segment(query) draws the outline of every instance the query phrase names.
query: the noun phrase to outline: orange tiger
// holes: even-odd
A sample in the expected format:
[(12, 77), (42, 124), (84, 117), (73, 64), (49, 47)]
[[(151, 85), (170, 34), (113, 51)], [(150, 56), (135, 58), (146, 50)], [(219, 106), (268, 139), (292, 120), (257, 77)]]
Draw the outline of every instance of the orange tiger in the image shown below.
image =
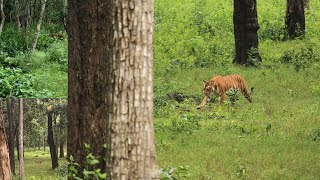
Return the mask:
[(205, 96), (201, 103), (197, 108), (197, 109), (201, 109), (206, 103), (206, 102), (210, 100), (210, 94), (213, 92), (215, 96), (220, 96), (220, 103), (223, 103), (226, 98), (226, 94), (228, 90), (232, 89), (235, 90), (235, 93), (239, 90), (250, 103), (252, 103), (252, 99), (251, 95), (253, 91), (253, 87), (251, 88), (251, 92), (249, 93), (247, 88), (246, 81), (242, 76), (238, 75), (227, 75), (225, 76), (215, 76), (208, 81), (204, 83), (204, 92)]

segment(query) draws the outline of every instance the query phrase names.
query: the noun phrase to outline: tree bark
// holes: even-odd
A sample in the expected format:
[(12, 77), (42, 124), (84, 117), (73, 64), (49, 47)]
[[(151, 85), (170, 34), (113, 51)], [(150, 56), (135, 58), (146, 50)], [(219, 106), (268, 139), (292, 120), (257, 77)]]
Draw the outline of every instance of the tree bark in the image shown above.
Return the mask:
[(20, 14), (20, 4), (18, 0), (15, 0), (15, 9), (16, 23), (18, 31), (22, 30), (21, 29)]
[(153, 123), (152, 119), (153, 107), (153, 79), (152, 75), (153, 57), (152, 43), (153, 37), (153, 0), (145, 1), (135, 1), (128, 3), (126, 1), (114, 0), (113, 15), (114, 26), (112, 66), (112, 71), (108, 80), (113, 91), (108, 91), (109, 103), (108, 107), (110, 107), (109, 116), (107, 127), (109, 144), (107, 158), (109, 160), (107, 168), (111, 179), (159, 179), (159, 170), (156, 164), (156, 154), (154, 142)]
[(48, 118), (48, 136), (47, 141), (49, 145), (50, 152), (52, 164), (52, 169), (54, 169), (58, 167), (58, 159), (55, 142), (54, 141), (54, 136), (52, 126), (52, 116), (53, 112), (51, 107), (49, 107), (48, 110), (47, 114)]
[(9, 140), (8, 138), (9, 153), (11, 169), (12, 174), (15, 175), (15, 167), (14, 150), (14, 120), (13, 116), (14, 102), (12, 98), (8, 97), (7, 100), (7, 113), (9, 125)]
[(19, 145), (19, 176), (20, 180), (24, 180), (25, 178), (24, 164), (23, 151), (24, 146), (23, 145), (23, 99), (21, 98), (19, 98), (19, 130), (19, 141), (18, 139)]
[[(76, 162), (83, 166), (83, 161), (85, 157), (84, 142), (91, 145), (93, 155), (103, 157), (97, 167), (108, 173), (107, 178), (112, 179), (159, 179), (159, 170), (156, 164), (152, 118), (153, 104), (152, 64), (153, 0), (143, 1), (120, 1), (116, 0), (99, 2), (86, 0), (80, 3), (75, 0), (69, 0), (68, 24), (73, 26), (68, 26), (69, 56), (68, 70), (69, 74), (68, 97), (68, 157), (73, 156)], [(106, 150), (101, 146), (106, 143), (108, 145)], [(104, 160), (108, 159), (108, 165)]]
[(253, 66), (262, 61), (260, 55), (258, 51), (258, 38), (257, 31), (259, 28), (257, 16), (256, 0), (234, 0), (234, 16), (233, 14), (234, 30), (236, 53), (233, 63), (244, 65), (248, 65)]
[(3, 0), (0, 0), (0, 13), (1, 17), (0, 28), (0, 37), (2, 33), (5, 20), (5, 14), (3, 8)]
[(108, 91), (106, 84), (106, 77), (109, 71), (107, 68), (108, 58), (110, 55), (110, 43), (112, 40), (110, 36), (110, 29), (112, 26), (110, 8), (111, 1), (94, 1), (86, 0), (80, 2), (76, 0), (69, 0), (68, 21), (69, 26), (67, 26), (68, 38), (68, 95), (68, 123), (67, 157), (73, 156), (74, 160), (80, 165), (80, 172), (84, 166), (83, 162), (85, 158), (86, 152), (84, 148), (84, 144), (89, 144), (93, 155), (99, 157), (99, 163), (94, 167), (99, 168), (105, 173), (105, 150), (102, 146), (106, 143), (105, 138), (106, 131), (105, 124), (107, 116), (106, 109), (106, 91)]
[(39, 36), (41, 28), (42, 20), (44, 15), (46, 3), (46, 0), (41, 0), (41, 10), (38, 23), (37, 25), (35, 34), (34, 39), (32, 45), (32, 50), (33, 52), (36, 48), (37, 43)]
[(290, 38), (295, 38), (305, 34), (305, 10), (304, 6), (305, 4), (304, 0), (287, 0), (286, 9), (286, 15), (285, 26), (287, 31)]
[(0, 105), (0, 179), (6, 180), (10, 180), (12, 179), (11, 174), (11, 170), (10, 161), (7, 144), (5, 131), (3, 118), (2, 103)]

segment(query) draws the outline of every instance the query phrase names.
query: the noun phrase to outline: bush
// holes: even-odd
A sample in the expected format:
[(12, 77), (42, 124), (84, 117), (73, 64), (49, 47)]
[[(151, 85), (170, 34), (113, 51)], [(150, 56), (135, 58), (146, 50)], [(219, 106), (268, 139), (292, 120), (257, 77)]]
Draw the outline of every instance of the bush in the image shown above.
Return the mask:
[(34, 76), (30, 74), (23, 74), (22, 69), (18, 68), (13, 69), (0, 67), (0, 97), (4, 98), (10, 95), (14, 97), (22, 97), (26, 98), (31, 97), (35, 98), (36, 97), (40, 98), (41, 97), (46, 97), (51, 95), (51, 94), (48, 90), (37, 91), (33, 88), (34, 80)]
[(60, 42), (56, 42), (52, 44), (51, 44), (47, 52), (47, 59), (48, 61), (53, 63), (57, 63), (64, 66), (67, 66), (68, 58), (68, 52), (67, 43), (64, 41), (58, 41)]

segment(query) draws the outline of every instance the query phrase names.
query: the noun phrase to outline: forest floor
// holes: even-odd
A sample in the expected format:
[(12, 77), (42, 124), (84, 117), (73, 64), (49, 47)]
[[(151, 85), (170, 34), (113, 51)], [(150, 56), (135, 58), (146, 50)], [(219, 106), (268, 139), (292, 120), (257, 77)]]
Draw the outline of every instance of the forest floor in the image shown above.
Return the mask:
[[(59, 158), (59, 166), (63, 167), (56, 170), (52, 170), (51, 165), (50, 153), (48, 148), (47, 146), (46, 150), (47, 151), (30, 149), (31, 150), (25, 150), (24, 157), (25, 168), (26, 180), (49, 180), (53, 179), (60, 180), (64, 177), (60, 175), (66, 175), (66, 170), (62, 169), (63, 168), (67, 169), (66, 168), (65, 164), (67, 162), (65, 158)], [(18, 179), (19, 170), (18, 161), (17, 159), (16, 161), (16, 170), (17, 176), (13, 179)]]

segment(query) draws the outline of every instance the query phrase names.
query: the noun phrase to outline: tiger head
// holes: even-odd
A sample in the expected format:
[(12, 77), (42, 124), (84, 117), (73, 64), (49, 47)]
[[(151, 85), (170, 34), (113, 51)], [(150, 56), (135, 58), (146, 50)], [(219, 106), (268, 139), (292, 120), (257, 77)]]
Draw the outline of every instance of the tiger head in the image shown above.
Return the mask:
[(205, 97), (206, 95), (209, 99), (210, 97), (210, 95), (214, 90), (215, 92), (216, 86), (214, 82), (215, 81), (207, 81), (209, 82), (205, 82), (203, 92), (204, 90)]

